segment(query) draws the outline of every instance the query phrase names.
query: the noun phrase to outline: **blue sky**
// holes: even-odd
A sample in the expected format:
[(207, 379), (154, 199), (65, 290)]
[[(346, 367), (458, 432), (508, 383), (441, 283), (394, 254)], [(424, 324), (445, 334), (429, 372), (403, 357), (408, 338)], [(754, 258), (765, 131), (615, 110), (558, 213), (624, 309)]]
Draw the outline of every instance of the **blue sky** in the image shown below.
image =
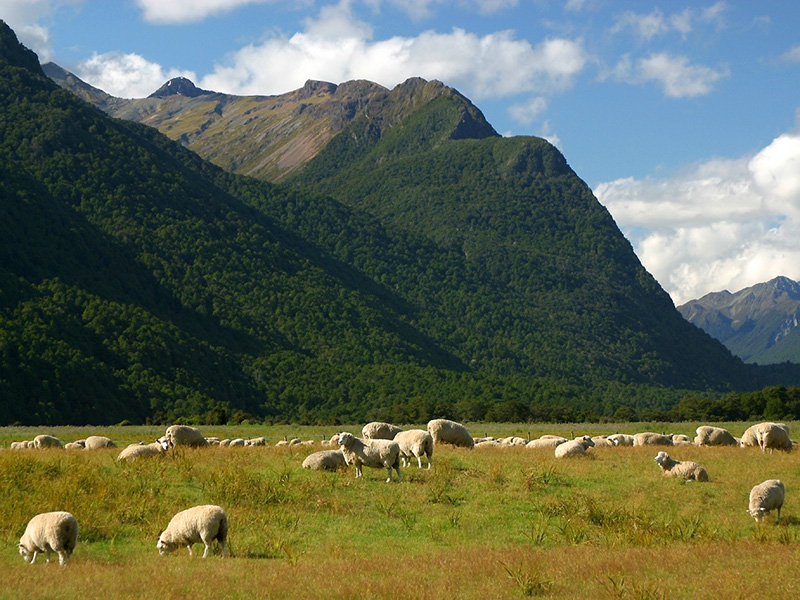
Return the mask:
[(241, 94), (277, 94), (297, 89), (309, 78), (339, 82), (362, 77), (391, 87), (412, 76), (441, 80), (469, 97), (502, 135), (538, 135), (552, 141), (610, 211), (643, 262), (677, 303), (720, 289), (735, 290), (782, 274), (800, 280), (800, 10), (794, 1), (713, 1), (709, 2), (569, 0), (0, 0), (0, 13), (26, 45), (108, 93), (125, 97), (144, 97), (172, 76), (184, 75), (206, 89)]

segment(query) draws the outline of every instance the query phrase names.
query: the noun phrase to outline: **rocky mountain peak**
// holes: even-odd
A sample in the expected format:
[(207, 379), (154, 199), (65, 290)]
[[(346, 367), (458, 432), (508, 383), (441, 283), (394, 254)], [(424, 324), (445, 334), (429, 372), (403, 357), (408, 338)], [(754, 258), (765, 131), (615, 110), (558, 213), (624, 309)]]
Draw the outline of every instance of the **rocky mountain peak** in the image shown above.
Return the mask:
[(176, 77), (168, 81), (148, 97), (151, 98), (163, 98), (175, 95), (179, 95), (192, 98), (203, 95), (212, 94), (213, 92), (198, 88), (192, 81), (184, 77)]

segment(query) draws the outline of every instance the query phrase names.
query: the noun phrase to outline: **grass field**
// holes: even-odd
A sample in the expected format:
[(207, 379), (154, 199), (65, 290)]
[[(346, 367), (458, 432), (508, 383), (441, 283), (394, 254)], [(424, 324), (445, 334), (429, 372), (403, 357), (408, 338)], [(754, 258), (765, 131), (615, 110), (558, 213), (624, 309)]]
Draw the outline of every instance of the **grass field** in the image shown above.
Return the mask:
[[(335, 473), (310, 472), (300, 467), (305, 456), (323, 446), (310, 447), (211, 448), (175, 451), (163, 458), (122, 465), (114, 461), (118, 450), (79, 452), (48, 450), (0, 451), (0, 598), (50, 599), (123, 598), (463, 598), (468, 599), (583, 596), (638, 599), (685, 598), (716, 600), (752, 596), (800, 597), (800, 512), (794, 499), (800, 484), (800, 455), (733, 448), (676, 447), (668, 450), (675, 459), (699, 461), (710, 473), (711, 483), (684, 483), (663, 477), (653, 458), (659, 448), (597, 448), (586, 458), (556, 461), (551, 451), (520, 448), (461, 449), (436, 447), (433, 470), (404, 469), (405, 482), (386, 484), (384, 470), (367, 469), (357, 482), (352, 469)], [(189, 557), (185, 550), (160, 558), (155, 546), (159, 533), (176, 511), (201, 503), (219, 504), (227, 510), (231, 524), (228, 559)], [(17, 541), (34, 513), (65, 509), (75, 514), (80, 526), (78, 546), (66, 569), (53, 563), (26, 565), (17, 552)], [(164, 427), (1, 429), (0, 446), (48, 432), (67, 442), (95, 433), (107, 435), (121, 445), (162, 435)], [(664, 424), (533, 426), (483, 424), (470, 426), (474, 435), (583, 434), (664, 430)], [(760, 526), (745, 512), (750, 487), (768, 478), (782, 478), (788, 491), (781, 524), (776, 526), (773, 514)], [(335, 432), (332, 428), (243, 426), (201, 428), (205, 434), (224, 437), (265, 435), (273, 443), (287, 435), (318, 440)], [(692, 434), (696, 424), (673, 424), (667, 431)], [(739, 436), (748, 424), (721, 424)]]

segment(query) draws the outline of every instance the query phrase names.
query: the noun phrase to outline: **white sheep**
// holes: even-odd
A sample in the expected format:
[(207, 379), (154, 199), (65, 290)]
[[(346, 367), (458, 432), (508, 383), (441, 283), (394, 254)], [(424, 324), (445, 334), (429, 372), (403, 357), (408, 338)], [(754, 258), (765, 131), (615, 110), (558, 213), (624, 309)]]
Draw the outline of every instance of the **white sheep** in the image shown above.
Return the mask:
[(390, 440), (394, 439), (395, 435), (400, 432), (403, 428), (384, 422), (371, 422), (362, 427), (362, 437), (370, 439), (383, 439)]
[(528, 443), (526, 439), (518, 436), (510, 436), (505, 438), (498, 440), (500, 446), (524, 446)]
[(266, 446), (266, 441), (265, 437), (261, 436), (263, 437), (258, 437), (249, 439), (246, 441), (246, 445), (249, 446)]
[(776, 523), (780, 523), (780, 515), (784, 500), (785, 494), (785, 487), (781, 480), (771, 479), (763, 482), (753, 487), (750, 492), (749, 497), (749, 506), (747, 511), (758, 523), (772, 510), (777, 510), (777, 518)]
[(738, 445), (737, 441), (729, 431), (723, 428), (705, 425), (697, 427), (696, 431), (696, 435), (694, 439), (694, 444), (700, 446), (712, 446), (729, 445), (734, 446)]
[(572, 457), (585, 455), (587, 449), (595, 445), (590, 436), (581, 436), (569, 441), (558, 445), (555, 449), (555, 457), (558, 458)]
[(674, 446), (681, 446), (692, 445), (692, 439), (686, 435), (682, 434), (674, 434), (670, 437), (672, 437), (672, 441)]
[(614, 447), (617, 445), (614, 439), (610, 438), (609, 436), (603, 435), (595, 436), (591, 438), (595, 445), (595, 447)]
[(130, 461), (145, 458), (149, 458), (158, 456), (167, 451), (169, 447), (165, 441), (157, 441), (150, 444), (135, 443), (128, 446), (121, 451), (117, 457), (117, 461)]
[(608, 436), (608, 439), (612, 441), (616, 446), (621, 447), (623, 446), (628, 447), (633, 446), (635, 439), (633, 435), (627, 434), (612, 434)]
[(86, 450), (92, 450), (104, 448), (116, 448), (117, 446), (110, 438), (103, 436), (90, 436), (85, 439), (84, 445)]
[(346, 466), (344, 455), (341, 450), (323, 450), (311, 454), (306, 457), (302, 464), (303, 469), (335, 471)]
[(38, 514), (29, 521), (24, 533), (19, 542), (19, 552), (26, 562), (33, 564), (38, 554), (44, 552), (46, 553), (46, 562), (50, 562), (51, 551), (57, 553), (59, 557), (59, 564), (64, 567), (76, 546), (78, 531), (78, 522), (72, 514), (62, 511), (57, 511)]
[(662, 445), (673, 446), (673, 441), (672, 436), (651, 432), (642, 432), (634, 435), (634, 446), (655, 445)]
[(672, 458), (664, 451), (659, 451), (654, 459), (660, 466), (664, 475), (666, 476), (678, 478), (688, 481), (695, 480), (693, 481), (706, 482), (710, 480), (707, 472), (703, 467), (696, 463), (691, 461), (678, 461)]
[(339, 434), (337, 442), (340, 446), (347, 465), (355, 465), (356, 478), (362, 477), (362, 465), (376, 468), (385, 467), (388, 472), (387, 482), (391, 482), (392, 467), (397, 473), (398, 482), (403, 480), (400, 470), (400, 447), (396, 442), (388, 440), (362, 440), (347, 432), (343, 432)]
[(73, 442), (70, 442), (65, 444), (64, 448), (67, 450), (82, 450), (86, 449), (84, 443), (77, 441)]
[(556, 436), (546, 435), (536, 439), (532, 440), (526, 444), (526, 448), (534, 449), (539, 448), (555, 449), (558, 446), (568, 441), (567, 438)]
[(245, 447), (246, 445), (246, 441), (242, 438), (236, 438), (229, 441), (228, 447)]
[(474, 440), (465, 426), (459, 423), (446, 419), (435, 419), (428, 422), (427, 429), (432, 436), (436, 444), (443, 443), (450, 444), (456, 446), (470, 448), (474, 448)]
[(56, 437), (44, 434), (40, 434), (35, 437), (33, 441), (33, 445), (36, 449), (53, 448), (64, 448), (63, 443)]
[(428, 469), (432, 468), (432, 457), (434, 449), (434, 445), (433, 438), (428, 431), (419, 429), (414, 429), (406, 431), (401, 431), (395, 435), (394, 440), (400, 447), (400, 454), (403, 466), (406, 467), (410, 466), (412, 457), (416, 458), (418, 462), (418, 468), (422, 468), (422, 456), (427, 456)]
[(165, 436), (170, 446), (204, 447), (209, 445), (208, 442), (199, 430), (193, 427), (185, 425), (172, 425), (167, 428)]
[(215, 539), (220, 543), (222, 557), (226, 556), (226, 544), (229, 526), (227, 514), (220, 506), (212, 505), (200, 505), (179, 512), (173, 516), (166, 528), (160, 535), (157, 546), (160, 555), (165, 556), (183, 546), (187, 548), (190, 556), (192, 556), (192, 545), (196, 543), (204, 543), (204, 548), (203, 558), (207, 558), (211, 544)]
[(788, 451), (792, 451), (792, 443), (787, 426), (781, 423), (763, 422), (754, 425), (747, 429), (742, 436), (740, 444), (742, 447), (753, 446), (759, 446), (764, 453), (768, 448), (771, 452), (776, 449)]

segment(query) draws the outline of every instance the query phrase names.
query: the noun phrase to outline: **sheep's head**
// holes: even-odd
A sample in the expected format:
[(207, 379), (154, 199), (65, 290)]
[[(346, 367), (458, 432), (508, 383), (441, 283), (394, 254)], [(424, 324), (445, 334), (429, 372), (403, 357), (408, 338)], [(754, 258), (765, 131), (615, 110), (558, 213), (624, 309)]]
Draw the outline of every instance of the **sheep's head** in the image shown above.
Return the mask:
[(668, 461), (670, 457), (667, 453), (663, 451), (659, 451), (654, 460), (656, 462), (660, 465), (662, 466)]
[(747, 509), (746, 512), (756, 520), (756, 522), (760, 523), (766, 515), (767, 511), (764, 508), (760, 507), (756, 509)]
[(19, 545), (19, 552), (21, 556), (22, 556), (26, 563), (30, 563), (33, 557), (33, 553), (29, 551), (27, 547), (21, 543)]
[(346, 446), (353, 438), (352, 434), (348, 432), (343, 432), (338, 435), (337, 441), (338, 445), (342, 446)]
[(173, 552), (177, 549), (177, 544), (173, 542), (166, 541), (164, 538), (164, 532), (160, 536), (157, 544), (157, 548), (161, 556), (165, 556)]

